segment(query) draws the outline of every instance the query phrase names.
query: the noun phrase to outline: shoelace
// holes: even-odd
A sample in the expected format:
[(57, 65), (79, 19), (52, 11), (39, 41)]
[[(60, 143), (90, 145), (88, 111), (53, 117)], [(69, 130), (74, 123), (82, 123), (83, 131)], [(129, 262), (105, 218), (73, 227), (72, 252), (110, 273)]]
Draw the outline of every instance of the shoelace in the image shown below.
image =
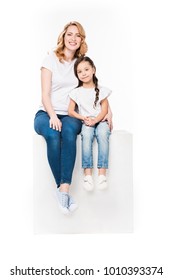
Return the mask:
[(68, 194), (63, 193), (62, 192), (61, 197), (62, 206), (67, 208), (68, 206), (68, 198), (69, 200)]
[(92, 179), (90, 179), (86, 178), (86, 180), (84, 177), (84, 182), (89, 182), (87, 183), (92, 184)]
[(101, 178), (101, 181), (100, 179), (99, 184), (101, 184), (108, 181), (107, 180), (106, 178)]
[(69, 206), (72, 204), (74, 204), (74, 202), (73, 198), (69, 195)]

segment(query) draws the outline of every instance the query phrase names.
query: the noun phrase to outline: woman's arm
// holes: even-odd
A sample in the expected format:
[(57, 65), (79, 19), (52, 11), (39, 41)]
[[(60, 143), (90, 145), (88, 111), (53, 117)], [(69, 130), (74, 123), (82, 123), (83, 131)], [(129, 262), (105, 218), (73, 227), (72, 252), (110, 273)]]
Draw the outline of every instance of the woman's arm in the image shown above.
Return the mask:
[(61, 131), (62, 124), (60, 120), (58, 118), (55, 111), (54, 110), (52, 106), (50, 96), (51, 88), (52, 72), (49, 70), (45, 68), (42, 68), (41, 71), (41, 79), (42, 97), (42, 102), (44, 107), (46, 111), (50, 117), (50, 127), (57, 130)]
[(70, 101), (68, 111), (69, 116), (74, 117), (78, 119), (83, 120), (85, 119), (84, 116), (81, 115), (75, 111), (76, 103), (74, 100), (70, 99)]

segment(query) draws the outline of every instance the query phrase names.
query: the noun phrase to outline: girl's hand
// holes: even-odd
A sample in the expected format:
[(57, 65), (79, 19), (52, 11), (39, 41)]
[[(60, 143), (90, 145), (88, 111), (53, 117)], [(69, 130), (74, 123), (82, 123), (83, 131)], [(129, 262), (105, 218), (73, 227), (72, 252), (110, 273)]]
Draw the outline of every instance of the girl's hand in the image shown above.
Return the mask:
[(50, 123), (50, 128), (54, 129), (61, 132), (62, 124), (61, 122), (56, 115), (51, 117), (50, 116), (49, 125)]
[(90, 126), (94, 126), (96, 123), (94, 119), (89, 117), (85, 117), (84, 120), (85, 125)]

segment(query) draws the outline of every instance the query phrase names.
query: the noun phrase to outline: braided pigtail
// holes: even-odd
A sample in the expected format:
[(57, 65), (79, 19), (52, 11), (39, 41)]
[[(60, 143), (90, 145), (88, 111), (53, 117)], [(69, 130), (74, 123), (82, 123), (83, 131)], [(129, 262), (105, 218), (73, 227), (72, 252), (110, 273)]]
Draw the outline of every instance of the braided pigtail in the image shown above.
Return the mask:
[(96, 91), (94, 104), (94, 108), (96, 108), (97, 103), (99, 99), (99, 94), (98, 81), (97, 76), (96, 78), (95, 74), (93, 74), (93, 81), (95, 85), (95, 91)]

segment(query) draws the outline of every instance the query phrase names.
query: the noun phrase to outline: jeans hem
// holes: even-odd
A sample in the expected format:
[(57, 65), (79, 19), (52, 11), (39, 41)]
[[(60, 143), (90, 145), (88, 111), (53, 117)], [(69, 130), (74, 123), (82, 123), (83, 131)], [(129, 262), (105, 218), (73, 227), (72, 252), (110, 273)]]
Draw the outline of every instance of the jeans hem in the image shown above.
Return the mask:
[(60, 185), (63, 184), (67, 184), (71, 185), (71, 182), (66, 181), (62, 181), (61, 180)]

